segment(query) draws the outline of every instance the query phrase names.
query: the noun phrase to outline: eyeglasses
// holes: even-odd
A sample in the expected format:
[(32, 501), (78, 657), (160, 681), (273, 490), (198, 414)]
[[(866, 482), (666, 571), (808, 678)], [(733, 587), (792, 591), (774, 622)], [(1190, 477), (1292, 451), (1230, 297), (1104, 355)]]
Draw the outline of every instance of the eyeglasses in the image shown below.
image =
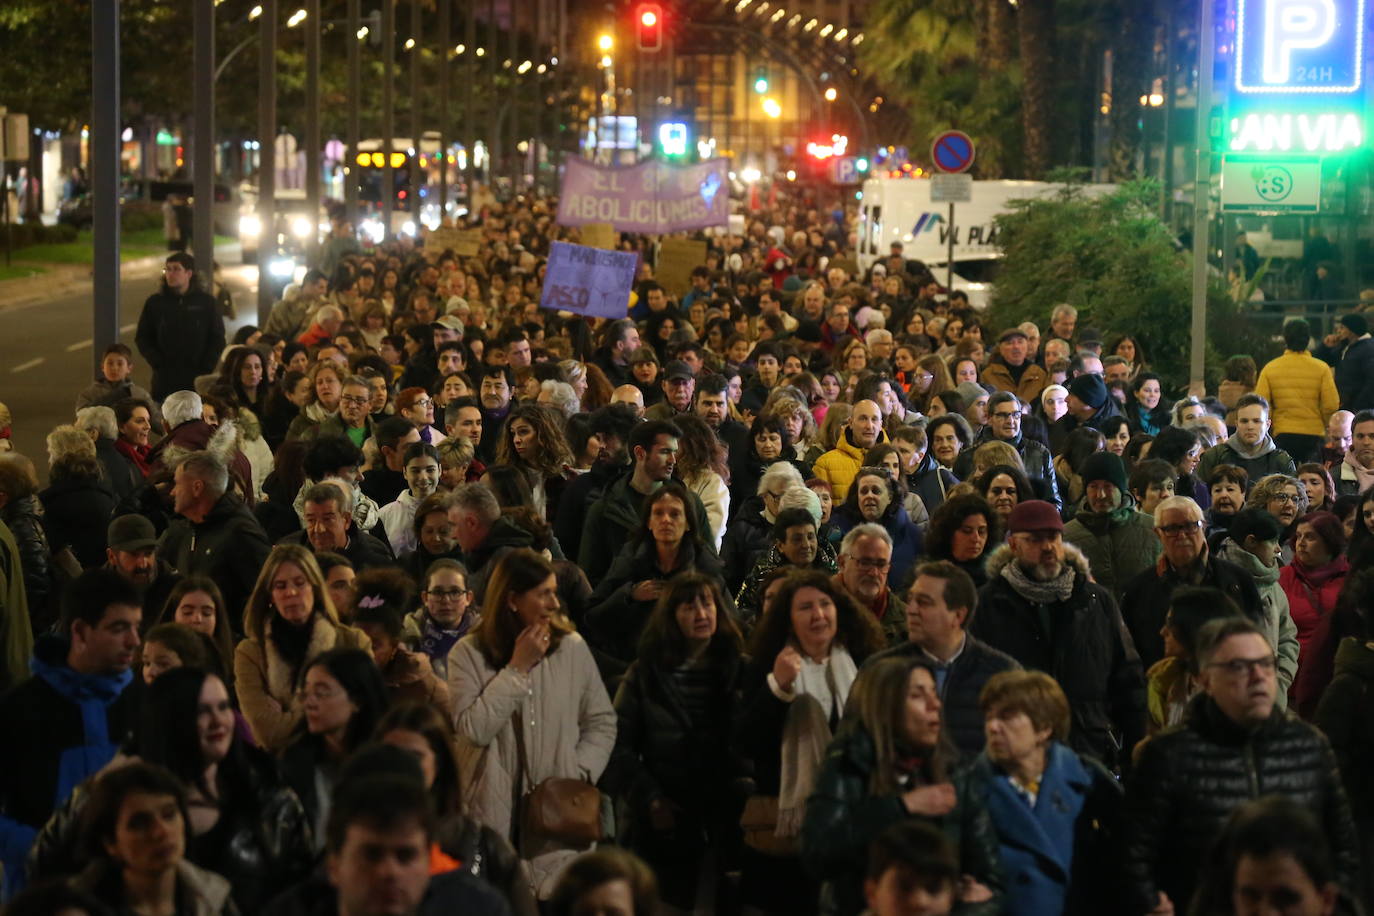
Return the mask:
[(467, 589), (453, 588), (439, 588), (427, 590), (426, 594), (438, 601), (457, 600), (467, 592)]
[(1271, 501), (1277, 501), (1283, 503), (1298, 504), (1300, 498), (1296, 494), (1282, 493), (1277, 493), (1270, 496)]
[(875, 570), (879, 570), (887, 568), (891, 565), (889, 560), (873, 558), (851, 558), (856, 565), (862, 568)]
[(1202, 520), (1197, 520), (1189, 522), (1160, 526), (1157, 529), (1164, 535), (1170, 537), (1181, 537), (1196, 531), (1201, 528), (1203, 524)]
[(412, 407), (427, 408), (433, 404), (432, 400), (428, 398), (420, 399), (413, 402)]
[(341, 402), (360, 406), (369, 403), (370, 398), (366, 397), (352, 396), (345, 395), (341, 397)]
[(1008, 412), (1000, 411), (992, 414), (992, 417), (997, 419), (1008, 420), (1014, 418), (1019, 417), (1019, 411), (1014, 411)]
[(1210, 663), (1207, 667), (1220, 669), (1227, 676), (1234, 679), (1238, 679), (1248, 676), (1251, 671), (1268, 674), (1274, 672), (1276, 668), (1276, 659), (1272, 654), (1258, 659), (1234, 659), (1224, 662), (1218, 662)]

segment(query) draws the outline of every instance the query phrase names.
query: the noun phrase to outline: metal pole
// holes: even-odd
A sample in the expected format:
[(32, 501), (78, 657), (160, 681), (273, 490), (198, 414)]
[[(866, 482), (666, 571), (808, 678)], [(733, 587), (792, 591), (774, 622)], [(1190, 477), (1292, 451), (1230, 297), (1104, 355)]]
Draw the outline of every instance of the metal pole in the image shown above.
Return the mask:
[(273, 293), (268, 266), (276, 254), (277, 233), (274, 215), (275, 191), (276, 84), (275, 75), (275, 61), (277, 30), (277, 0), (261, 0), (262, 12), (259, 18), (260, 37), (259, 52), (259, 128), (258, 212), (261, 228), (258, 245), (258, 325), (265, 325), (273, 304)]
[(320, 123), (320, 37), (321, 31), (320, 0), (306, 0), (306, 61), (305, 176), (306, 208), (311, 230), (306, 240), (305, 254), (307, 263), (312, 268), (318, 266), (320, 244), (318, 223), (321, 198), (321, 146)]
[[(554, 95), (561, 103), (562, 97), (561, 87), (566, 83), (561, 76), (567, 54), (567, 0), (557, 0), (557, 26), (556, 55), (558, 63), (552, 74)], [(555, 110), (553, 114), (554, 120), (554, 150), (553, 169), (551, 178), (552, 190), (557, 191), (559, 187), (559, 178), (566, 139), (558, 130), (560, 118), (568, 116), (568, 112)], [(579, 135), (581, 129), (574, 123), (570, 132), (575, 136)]]
[(395, 201), (394, 169), (391, 164), (395, 124), (394, 99), (395, 53), (395, 21), (394, 0), (382, 0), (382, 33), (381, 37), (383, 52), (383, 122), (382, 131), (383, 179), (381, 211), (384, 239), (389, 241), (393, 238), (392, 217)]
[(92, 4), (92, 129), (90, 139), (91, 174), (93, 193), (92, 233), (93, 237), (93, 288), (98, 292), (93, 301), (93, 354), (97, 365), (106, 346), (119, 341), (120, 311), (120, 261), (119, 257), (120, 223), (119, 185), (121, 132), (120, 123), (120, 84), (121, 62), (119, 0), (96, 0)]
[(952, 201), (949, 206), (947, 241), (947, 274), (946, 289), (948, 293), (953, 291), (952, 281), (953, 273), (953, 255), (955, 236), (955, 205)]
[(346, 218), (355, 231), (357, 227), (360, 168), (357, 162), (358, 144), (360, 137), (359, 111), (361, 90), (360, 79), (360, 40), (357, 36), (361, 28), (360, 0), (348, 0), (347, 10), (348, 26), (347, 77), (349, 98), (346, 131), (347, 151), (345, 165), (345, 178), (344, 197)]
[(441, 224), (447, 215), (451, 105), (450, 90), (450, 69), (453, 52), (452, 37), (452, 0), (440, 0), (439, 49), (440, 110), (438, 119), (440, 168), (439, 173), (439, 217)]
[(1210, 119), (1214, 61), (1214, 0), (1200, 0), (1200, 23), (1198, 36), (1199, 56), (1196, 115), (1196, 156), (1194, 194), (1191, 347), (1190, 354), (1190, 392), (1200, 394), (1205, 391), (1205, 371), (1207, 311), (1210, 187), (1211, 176)]
[(519, 4), (511, 3), (509, 7), (508, 34), (508, 49), (510, 65), (508, 69), (508, 79), (511, 88), (507, 138), (508, 162), (513, 197), (523, 191), (524, 163), (518, 147), (520, 140), (519, 115), (521, 92), (517, 87), (518, 69), (520, 65), (518, 37), (517, 33)]
[(215, 17), (214, 0), (195, 0), (193, 13), (194, 69), (194, 129), (192, 155), (195, 207), (193, 215), (193, 251), (204, 277), (213, 278), (214, 242), (214, 135), (215, 131), (214, 102), (215, 43), (214, 39)]
[(465, 156), (463, 173), (468, 212), (473, 210), (473, 190), (475, 175), (474, 149), (476, 138), (476, 84), (476, 20), (475, 11), (477, 0), (465, 0), (464, 45), (464, 64), (463, 125), (461, 133)]
[(487, 34), (485, 44), (485, 53), (487, 76), (488, 103), (487, 116), (483, 121), (487, 125), (486, 134), (486, 183), (488, 192), (494, 195), (498, 171), (499, 153), (501, 146), (497, 113), (497, 91), (496, 64), (499, 53), (499, 39), (497, 25), (495, 0), (488, 0), (487, 19)]
[(419, 165), (422, 154), (421, 134), (422, 130), (420, 118), (421, 96), (419, 90), (419, 69), (422, 35), (420, 0), (411, 0), (411, 40), (409, 77), (410, 131), (413, 147), (415, 151), (409, 170), (412, 178), (407, 208), (410, 212), (418, 230), (421, 190), (427, 186), (427, 174)]

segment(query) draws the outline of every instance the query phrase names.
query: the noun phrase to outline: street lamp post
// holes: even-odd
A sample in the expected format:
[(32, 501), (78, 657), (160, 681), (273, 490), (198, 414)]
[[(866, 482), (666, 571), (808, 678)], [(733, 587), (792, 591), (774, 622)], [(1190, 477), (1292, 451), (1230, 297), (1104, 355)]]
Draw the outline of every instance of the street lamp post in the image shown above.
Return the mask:
[(265, 325), (270, 314), (273, 300), (269, 269), (277, 237), (274, 215), (275, 181), (276, 89), (275, 59), (277, 31), (277, 0), (261, 0), (262, 11), (259, 18), (259, 138), (258, 214), (261, 227), (258, 246), (258, 325)]

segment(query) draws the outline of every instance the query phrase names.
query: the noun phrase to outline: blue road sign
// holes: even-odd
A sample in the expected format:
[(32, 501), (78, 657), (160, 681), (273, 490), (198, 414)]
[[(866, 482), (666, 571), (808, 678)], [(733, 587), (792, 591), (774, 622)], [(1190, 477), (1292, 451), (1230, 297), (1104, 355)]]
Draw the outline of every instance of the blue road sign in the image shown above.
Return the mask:
[(939, 171), (949, 173), (957, 173), (965, 171), (971, 167), (975, 157), (975, 144), (968, 135), (960, 131), (950, 130), (942, 133), (936, 137), (932, 144), (931, 152), (932, 164)]

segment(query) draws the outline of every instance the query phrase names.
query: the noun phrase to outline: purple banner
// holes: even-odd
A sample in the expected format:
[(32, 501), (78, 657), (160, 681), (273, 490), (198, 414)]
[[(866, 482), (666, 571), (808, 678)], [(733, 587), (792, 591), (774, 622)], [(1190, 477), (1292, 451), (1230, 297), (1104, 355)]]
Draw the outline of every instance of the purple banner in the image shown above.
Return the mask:
[(657, 234), (726, 225), (728, 221), (727, 159), (718, 158), (692, 165), (675, 165), (652, 160), (632, 166), (602, 167), (580, 159), (566, 160), (557, 221), (570, 227), (592, 223), (611, 223), (617, 231)]
[(638, 253), (605, 250), (562, 242), (552, 242), (540, 304), (543, 308), (573, 312), (577, 314), (615, 319), (627, 317), (630, 295), (639, 259)]

